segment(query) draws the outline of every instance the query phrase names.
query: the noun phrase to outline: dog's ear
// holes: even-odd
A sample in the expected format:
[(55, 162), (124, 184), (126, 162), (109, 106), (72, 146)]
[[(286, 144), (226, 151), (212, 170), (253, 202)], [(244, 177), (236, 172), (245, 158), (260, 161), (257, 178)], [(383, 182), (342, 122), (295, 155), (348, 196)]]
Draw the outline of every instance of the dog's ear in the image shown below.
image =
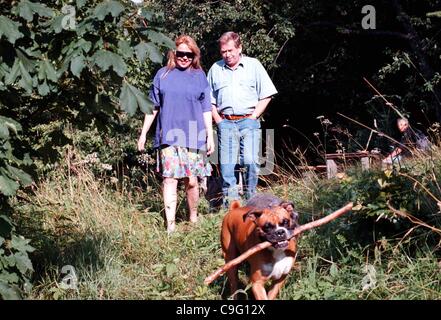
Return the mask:
[(263, 211), (254, 209), (252, 209), (248, 211), (243, 215), (243, 221), (244, 221), (248, 218), (252, 220), (253, 221), (257, 220), (261, 215), (262, 215)]
[(236, 200), (234, 200), (231, 204), (229, 209), (230, 211), (238, 208), (242, 206), (241, 205), (240, 201)]
[(294, 210), (294, 204), (291, 202), (285, 201), (280, 204), (281, 208), (282, 207), (286, 210), (291, 214)]
[(285, 201), (280, 204), (281, 208), (282, 207), (290, 214), (293, 219), (297, 221), (298, 219), (298, 214), (294, 209), (294, 204), (291, 202)]

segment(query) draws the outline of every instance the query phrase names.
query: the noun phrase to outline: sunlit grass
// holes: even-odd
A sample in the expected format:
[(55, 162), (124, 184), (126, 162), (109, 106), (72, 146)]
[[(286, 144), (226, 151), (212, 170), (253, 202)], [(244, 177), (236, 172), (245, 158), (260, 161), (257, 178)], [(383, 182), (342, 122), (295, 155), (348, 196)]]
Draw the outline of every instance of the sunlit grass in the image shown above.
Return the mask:
[[(208, 287), (203, 284), (203, 279), (223, 264), (219, 240), (220, 226), (224, 211), (208, 214), (208, 201), (201, 199), (199, 208), (200, 220), (196, 225), (188, 223), (183, 190), (179, 192), (178, 224), (176, 233), (168, 236), (165, 229), (159, 184), (127, 190), (112, 184), (109, 179), (99, 179), (85, 166), (76, 168), (75, 173), (60, 166), (56, 171), (35, 185), (32, 193), (22, 194), (15, 200), (16, 216), (21, 233), (31, 240), (36, 250), (31, 257), (36, 271), (33, 280), (34, 286), (28, 298), (35, 299), (224, 299), (225, 277), (221, 277)], [(349, 219), (305, 234), (299, 240), (299, 259), (280, 295), (280, 299), (441, 299), (441, 287), (439, 249), (432, 245), (410, 252), (407, 246), (414, 241), (424, 242), (421, 237), (430, 238), (430, 230), (404, 238), (402, 234), (380, 239), (369, 244), (358, 244), (341, 232), (350, 232), (354, 222)], [(294, 202), (303, 223), (330, 212), (345, 199), (331, 191), (349, 181), (335, 179), (326, 181), (320, 173), (314, 171), (302, 172), (285, 165), (283, 170), (280, 166), (273, 175), (265, 177), (265, 187), (259, 191), (270, 192)], [(436, 180), (441, 167), (439, 149), (434, 149), (431, 165), (426, 164), (428, 157), (417, 159), (411, 163), (417, 172), (427, 172), (425, 183), (437, 198), (439, 194)], [(66, 275), (60, 272), (64, 265), (74, 266), (78, 280), (76, 288), (63, 288), (62, 284)], [(363, 289), (367, 265), (372, 265), (375, 270), (375, 284)], [(348, 177), (354, 181), (370, 178), (348, 170)], [(240, 276), (245, 279), (243, 269)]]

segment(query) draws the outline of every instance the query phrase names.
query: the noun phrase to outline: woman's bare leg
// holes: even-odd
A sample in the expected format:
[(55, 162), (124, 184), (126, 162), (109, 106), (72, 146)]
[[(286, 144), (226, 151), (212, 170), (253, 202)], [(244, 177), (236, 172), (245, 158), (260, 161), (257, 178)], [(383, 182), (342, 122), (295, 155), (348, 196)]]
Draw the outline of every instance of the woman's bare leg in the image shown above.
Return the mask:
[(194, 177), (189, 177), (184, 179), (186, 191), (187, 201), (188, 206), (189, 210), (189, 220), (194, 223), (197, 222), (198, 218), (197, 208), (199, 199), (199, 190), (198, 181), (197, 177), (192, 176)]
[(174, 178), (168, 178), (164, 177), (163, 184), (163, 197), (164, 201), (165, 211), (167, 226), (167, 233), (171, 233), (175, 230), (176, 226), (175, 221), (177, 202), (177, 190), (178, 180)]

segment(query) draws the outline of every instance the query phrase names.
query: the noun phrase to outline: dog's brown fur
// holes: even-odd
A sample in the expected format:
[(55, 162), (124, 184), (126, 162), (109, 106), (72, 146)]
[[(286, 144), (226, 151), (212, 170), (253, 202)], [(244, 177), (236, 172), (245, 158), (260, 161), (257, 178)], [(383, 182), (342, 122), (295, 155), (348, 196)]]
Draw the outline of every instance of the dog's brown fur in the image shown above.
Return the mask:
[[(247, 206), (241, 207), (239, 201), (234, 201), (231, 205), (229, 211), (224, 218), (222, 225), (221, 238), (222, 249), (224, 256), (226, 262), (230, 261), (257, 244), (268, 239), (270, 233), (274, 236), (272, 232), (265, 232), (270, 224), (275, 226), (278, 231), (278, 236), (283, 237), (282, 233), (289, 229), (286, 233), (289, 234), (297, 225), (297, 214), (294, 210), (292, 203), (285, 202), (269, 208), (255, 208)], [(263, 250), (251, 256), (247, 260), (250, 265), (250, 280), (252, 283), (252, 291), (256, 300), (269, 299), (274, 299), (277, 295), (294, 263), (297, 247), (296, 238), (291, 238), (286, 247), (280, 248), (271, 247)], [(238, 288), (238, 267), (236, 266), (227, 271), (231, 294), (234, 294)], [(267, 294), (265, 287), (265, 283), (272, 278), (272, 285)], [(289, 220), (289, 227), (283, 228), (279, 226), (283, 225), (287, 225), (285, 220)]]

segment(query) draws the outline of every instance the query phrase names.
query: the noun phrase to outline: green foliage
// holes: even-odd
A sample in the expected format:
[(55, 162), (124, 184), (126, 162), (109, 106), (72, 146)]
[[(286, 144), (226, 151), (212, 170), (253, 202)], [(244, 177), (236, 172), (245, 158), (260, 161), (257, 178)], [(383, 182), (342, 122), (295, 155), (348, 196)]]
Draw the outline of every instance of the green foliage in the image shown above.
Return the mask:
[(0, 217), (0, 298), (5, 299), (17, 299), (21, 298), (23, 289), (28, 291), (30, 288), (29, 276), (33, 270), (32, 264), (28, 256), (28, 252), (32, 252), (33, 248), (28, 244), (30, 241), (16, 234), (15, 229), (9, 217), (4, 214), (10, 208), (7, 202), (8, 197), (15, 195), (20, 186), (29, 186), (32, 182), (32, 177), (20, 168), (31, 163), (28, 154), (23, 159), (17, 158), (17, 150), (14, 149), (15, 140), (22, 129), (20, 123), (6, 117), (0, 115), (0, 207), (3, 213)]
[(441, 284), (439, 275), (437, 257), (428, 250), (420, 248), (414, 255), (410, 255), (401, 245), (395, 245), (394, 242), (383, 239), (373, 249), (367, 248), (342, 249), (341, 253), (332, 260), (327, 259), (316, 252), (308, 250), (317, 247), (313, 239), (303, 239), (301, 250), (308, 249), (307, 254), (301, 260), (301, 266), (299, 272), (293, 272), (281, 293), (281, 299), (334, 300), (366, 300), (439, 299)]
[(19, 30), (19, 28), (20, 24), (4, 16), (0, 16), (0, 37), (4, 36), (7, 37), (8, 41), (13, 44), (14, 44), (17, 39), (22, 37), (23, 35)]
[[(436, 1), (398, 1), (377, 3), (378, 31), (360, 30), (360, 9), (367, 1), (272, 1), (250, 0), (210, 2), (152, 0), (138, 11), (126, 1), (77, 0), (65, 7), (62, 1), (37, 2), (22, 0), (0, 3), (0, 189), (2, 202), (31, 182), (31, 157), (41, 173), (33, 194), (21, 194), (15, 201), (17, 213), (14, 217), (38, 250), (34, 255), (39, 286), (32, 291), (31, 297), (60, 299), (67, 298), (220, 298), (225, 284), (223, 277), (209, 287), (202, 286), (203, 278), (222, 264), (218, 238), (221, 215), (204, 216), (200, 225), (192, 226), (182, 222), (176, 236), (169, 238), (164, 233), (159, 184), (149, 169), (138, 167), (135, 143), (142, 120), (128, 117), (151, 111), (151, 103), (146, 94), (154, 72), (163, 61), (163, 52), (174, 45), (170, 37), (186, 32), (195, 37), (202, 51), (205, 68), (220, 58), (216, 41), (223, 32), (233, 30), (241, 34), (245, 53), (261, 60), (272, 76), (280, 93), (277, 97), (277, 114), (268, 114), (278, 130), (282, 121), (295, 120), (299, 130), (310, 127), (318, 114), (347, 111), (368, 120), (376, 119), (383, 130), (394, 117), (362, 83), (362, 77), (372, 78), (403, 113), (436, 109), (440, 82), (440, 48), (435, 41), (439, 27)], [(305, 222), (354, 200), (357, 205), (353, 213), (302, 237), (300, 263), (304, 270), (290, 278), (282, 297), (288, 299), (439, 298), (439, 269), (430, 253), (438, 239), (422, 227), (417, 228), (409, 221), (392, 213), (387, 204), (413, 214), (424, 222), (438, 227), (437, 206), (424, 187), (440, 199), (437, 181), (441, 176), (441, 166), (432, 164), (393, 171), (355, 172), (342, 180), (314, 182), (315, 186), (302, 189), (295, 182), (273, 187), (282, 196), (294, 199), (297, 206), (313, 215), (301, 214)], [(33, 269), (26, 254), (31, 251), (28, 242), (16, 235), (10, 217), (0, 217), (0, 260), (4, 268), (0, 276), (0, 292), (3, 298), (17, 298)], [(79, 270), (80, 282), (78, 291), (62, 289), (58, 284), (59, 270), (63, 263), (72, 263)], [(367, 256), (378, 275), (377, 286), (363, 290)], [(391, 246), (389, 237), (404, 239), (399, 254)], [(309, 112), (299, 124), (293, 109)], [(177, 218), (186, 219), (183, 200)], [(414, 249), (421, 244), (429, 246), (421, 255)], [(392, 3), (402, 3), (401, 12), (393, 8)], [(368, 141), (364, 131), (357, 140)], [(24, 133), (17, 140), (16, 132)]]
[(354, 204), (353, 212), (322, 228), (320, 238), (316, 238), (317, 244), (322, 243), (318, 246), (328, 247), (326, 255), (335, 256), (339, 246), (339, 237), (343, 237), (350, 247), (366, 246), (381, 238), (409, 237), (411, 234), (415, 239), (407, 244), (410, 251), (414, 250), (424, 243), (430, 246), (436, 245), (439, 241), (439, 234), (430, 230), (428, 226), (439, 229), (441, 222), (437, 213), (437, 204), (441, 195), (437, 182), (440, 176), (440, 164), (436, 157), (430, 159), (425, 157), (405, 162), (405, 166), (385, 170), (373, 169), (362, 172), (358, 169), (347, 169), (346, 176), (340, 179), (326, 180), (318, 182), (314, 191), (315, 197), (314, 208), (332, 208), (336, 210), (352, 200)]
[(30, 277), (34, 270), (30, 259), (28, 253), (33, 252), (34, 248), (28, 244), (31, 241), (15, 234), (15, 228), (13, 225), (11, 220), (5, 215), (0, 215), (0, 298), (8, 300), (11, 299), (17, 300), (22, 298), (23, 293), (29, 293), (32, 287), (30, 281)]
[[(115, 121), (117, 114), (123, 111), (133, 115), (138, 111), (146, 113), (151, 112), (152, 104), (145, 93), (151, 81), (151, 73), (163, 59), (162, 52), (174, 43), (158, 27), (158, 14), (150, 12), (145, 9), (133, 12), (133, 7), (120, 1), (78, 1), (68, 5), (58, 2), (51, 2), (44, 4), (24, 0), (0, 6), (0, 46), (0, 111), (11, 118), (27, 124), (24, 130), (25, 140), (32, 155), (45, 161), (58, 159), (61, 154), (58, 148), (70, 142), (63, 133), (66, 123), (84, 129), (93, 123), (103, 131), (107, 131), (119, 124)], [(53, 127), (52, 134), (37, 128)], [(54, 126), (50, 123), (60, 121), (60, 125)], [(50, 134), (53, 138), (45, 139)], [(151, 18), (148, 22), (145, 17)]]
[[(151, 20), (147, 28), (141, 26), (146, 16), (157, 17), (142, 9), (141, 16), (132, 12), (133, 8), (119, 1), (77, 1), (69, 5), (56, 1), (50, 1), (44, 4), (23, 0), (0, 4), (0, 187), (2, 210), (7, 204), (7, 197), (15, 195), (20, 187), (30, 185), (33, 179), (22, 168), (31, 169), (31, 156), (41, 171), (54, 168), (51, 164), (57, 161), (67, 148), (63, 147), (73, 141), (67, 136), (68, 128), (91, 128), (96, 125), (102, 134), (119, 125), (117, 115), (123, 111), (133, 115), (139, 110), (145, 113), (151, 112), (152, 104), (143, 92), (149, 86), (151, 73), (155, 63), (162, 63), (162, 51), (172, 43)], [(0, 295), (4, 298), (19, 298), (21, 286), (29, 286), (28, 278), (32, 265), (27, 255), (32, 249), (26, 240), (16, 235), (11, 222), (3, 215), (3, 225), (10, 224), (0, 236)], [(14, 136), (22, 130), (20, 140)], [(22, 129), (19, 122), (27, 124)]]
[(137, 106), (139, 106), (141, 110), (145, 113), (149, 112), (151, 104), (148, 101), (146, 94), (142, 92), (138, 89), (130, 84), (124, 83), (121, 92), (120, 99), (126, 106), (126, 112), (130, 115), (134, 115), (137, 110)]
[(0, 115), (0, 192), (2, 197), (14, 195), (20, 186), (27, 186), (31, 184), (32, 180), (29, 174), (28, 174), (18, 167), (25, 165), (30, 165), (30, 160), (27, 154), (24, 159), (20, 159), (15, 156), (14, 147), (12, 141), (13, 139), (12, 134), (16, 134), (22, 129), (19, 123), (9, 118)]
[[(78, 166), (77, 174), (69, 174), (64, 166), (58, 168), (35, 188), (35, 192), (26, 199), (17, 199), (18, 216), (21, 225), (28, 235), (32, 235), (37, 250), (33, 256), (39, 271), (37, 281), (29, 297), (37, 299), (225, 299), (226, 277), (222, 276), (209, 286), (203, 284), (204, 278), (224, 264), (220, 249), (219, 230), (224, 212), (207, 214), (207, 203), (202, 200), (199, 207), (200, 221), (197, 225), (188, 224), (183, 191), (178, 193), (177, 232), (169, 237), (164, 226), (163, 207), (159, 185), (143, 189), (120, 189), (116, 191), (103, 180), (97, 179), (87, 168)], [(407, 240), (414, 243), (414, 239), (389, 239), (390, 233), (384, 237), (379, 237), (364, 246), (357, 245), (356, 238), (362, 233), (370, 230), (357, 230), (351, 221), (339, 223), (342, 218), (329, 224), (331, 228), (322, 227), (306, 232), (299, 240), (299, 250), (296, 264), (280, 294), (279, 299), (440, 299), (441, 285), (438, 262), (439, 256), (429, 241), (410, 251)], [(312, 220), (305, 212), (307, 205), (311, 205), (308, 189), (280, 183), (272, 185), (276, 194), (294, 200), (304, 222)], [(60, 286), (60, 267), (68, 263), (75, 267), (78, 277), (78, 290), (64, 289)], [(242, 266), (240, 271), (241, 279), (247, 282), (243, 272), (247, 266)], [(314, 203), (316, 212), (322, 210)], [(333, 210), (326, 206), (324, 213)], [(250, 288), (246, 286), (245, 291), (249, 294)]]
[(166, 13), (164, 20), (165, 26), (173, 34), (187, 33), (193, 36), (197, 41), (202, 51), (202, 59), (207, 70), (215, 61), (220, 59), (217, 41), (221, 34), (227, 31), (235, 31), (240, 34), (243, 44), (244, 53), (248, 55), (259, 59), (263, 65), (271, 70), (277, 66), (278, 53), (284, 49), (284, 43), (293, 38), (295, 32), (293, 24), (287, 16), (287, 8), (291, 8), (291, 3), (284, 3), (282, 8), (281, 3), (255, 0), (233, 1), (222, 1), (218, 3), (186, 1), (173, 2), (160, 0), (151, 2), (152, 8), (156, 8)]

